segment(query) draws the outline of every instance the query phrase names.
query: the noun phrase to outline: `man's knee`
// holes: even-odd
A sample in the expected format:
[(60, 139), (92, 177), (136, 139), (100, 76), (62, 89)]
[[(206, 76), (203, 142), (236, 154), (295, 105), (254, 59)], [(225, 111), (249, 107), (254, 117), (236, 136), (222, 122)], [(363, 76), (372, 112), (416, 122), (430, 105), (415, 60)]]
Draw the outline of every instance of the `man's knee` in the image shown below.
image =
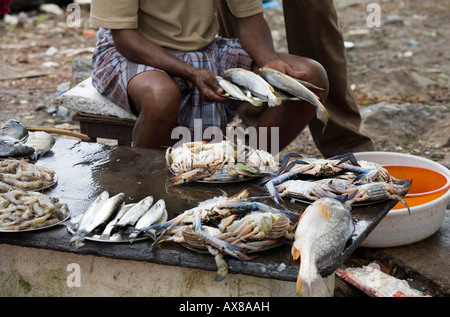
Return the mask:
[(146, 72), (141, 76), (133, 78), (130, 82), (128, 88), (128, 92), (133, 103), (135, 110), (139, 113), (152, 109), (153, 114), (160, 114), (175, 115), (178, 111), (181, 100), (181, 93), (179, 88), (171, 78), (165, 74), (153, 72)]
[(326, 71), (324, 67), (318, 62), (312, 59), (297, 56), (288, 54), (287, 56), (288, 60), (296, 69), (304, 71), (306, 73), (306, 77), (303, 80), (308, 82), (318, 87), (323, 89), (319, 91), (314, 91), (321, 99), (321, 100), (325, 99), (328, 94), (329, 86), (328, 76)]
[(325, 99), (328, 94), (329, 86), (328, 76), (326, 71), (324, 67), (318, 62), (314, 60), (308, 59), (310, 70), (311, 71), (307, 72), (311, 76), (308, 81), (310, 81), (310, 82), (318, 87), (322, 88), (324, 90), (319, 94), (321, 95), (321, 99)]

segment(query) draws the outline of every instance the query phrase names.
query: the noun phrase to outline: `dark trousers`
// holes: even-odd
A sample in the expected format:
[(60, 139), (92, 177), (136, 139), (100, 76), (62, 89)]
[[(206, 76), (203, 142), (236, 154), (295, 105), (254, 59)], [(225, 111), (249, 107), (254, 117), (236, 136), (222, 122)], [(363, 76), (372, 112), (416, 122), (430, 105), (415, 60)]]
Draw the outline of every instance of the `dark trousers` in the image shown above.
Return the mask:
[[(374, 150), (374, 145), (371, 139), (360, 132), (361, 118), (358, 106), (349, 86), (347, 67), (347, 60), (342, 33), (338, 25), (336, 9), (332, 0), (283, 0), (283, 7), (288, 47), (290, 54), (311, 58), (322, 64), (327, 72), (329, 81), (329, 93), (324, 105), (330, 114), (330, 118), (327, 127), (322, 134), (323, 124), (315, 118), (310, 122), (309, 127), (315, 144), (324, 157), (328, 157), (349, 152), (370, 151)], [(237, 37), (237, 29), (236, 20), (227, 7), (225, 0), (221, 0), (220, 8), (218, 13), (219, 23), (221, 27), (221, 35), (227, 37)], [(252, 125), (257, 120), (258, 112), (262, 110), (249, 105), (239, 110), (239, 115), (245, 124)]]

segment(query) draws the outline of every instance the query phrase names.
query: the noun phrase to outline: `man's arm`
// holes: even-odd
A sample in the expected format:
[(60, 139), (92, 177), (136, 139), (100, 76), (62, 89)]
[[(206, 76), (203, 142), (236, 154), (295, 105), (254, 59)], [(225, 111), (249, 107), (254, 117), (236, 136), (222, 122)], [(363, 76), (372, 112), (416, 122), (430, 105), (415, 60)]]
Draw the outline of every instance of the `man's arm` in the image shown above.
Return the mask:
[(122, 55), (128, 59), (137, 63), (151, 66), (163, 70), (172, 76), (178, 77), (192, 81), (198, 88), (203, 97), (206, 101), (223, 102), (227, 99), (219, 95), (224, 92), (217, 82), (214, 75), (208, 70), (196, 68), (183, 62), (168, 52), (160, 46), (148, 40), (142, 36), (134, 29), (122, 29), (120, 30), (111, 30), (116, 48)]
[(269, 67), (280, 71), (293, 77), (301, 79), (306, 75), (303, 71), (294, 70), (292, 66), (281, 60), (274, 47), (271, 31), (262, 13), (245, 18), (238, 18), (239, 38), (244, 49), (252, 58), (257, 67)]

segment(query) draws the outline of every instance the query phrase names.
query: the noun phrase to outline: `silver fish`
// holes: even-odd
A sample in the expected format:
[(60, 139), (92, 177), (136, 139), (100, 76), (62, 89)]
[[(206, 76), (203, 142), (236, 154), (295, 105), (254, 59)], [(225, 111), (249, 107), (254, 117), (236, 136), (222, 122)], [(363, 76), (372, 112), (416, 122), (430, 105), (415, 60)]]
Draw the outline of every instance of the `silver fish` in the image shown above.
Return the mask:
[(56, 139), (50, 134), (46, 132), (40, 131), (34, 132), (29, 132), (28, 137), (24, 145), (34, 148), (34, 152), (31, 157), (33, 159), (37, 159), (46, 153), (52, 148), (56, 141)]
[[(168, 217), (166, 207), (165, 201), (162, 199), (160, 199), (140, 218), (134, 227), (137, 229), (140, 229), (148, 227), (152, 225), (166, 222)], [(130, 234), (128, 238), (131, 243), (136, 239), (140, 232), (139, 231), (135, 231)], [(149, 230), (144, 233), (151, 235), (154, 240), (156, 239), (155, 232), (154, 230)]]
[(275, 87), (292, 95), (302, 100), (304, 100), (310, 103), (316, 107), (316, 115), (319, 120), (321, 120), (326, 126), (329, 118), (329, 113), (323, 105), (319, 100), (319, 97), (310, 90), (303, 84), (296, 79), (276, 70), (268, 68), (260, 68), (259, 73), (265, 80)]
[(28, 136), (28, 131), (24, 125), (18, 121), (14, 119), (9, 119), (5, 124), (0, 127), (0, 139), (3, 139), (4, 136), (9, 137), (17, 140), (22, 142), (25, 141)]
[(302, 215), (297, 226), (292, 247), (292, 254), (295, 261), (300, 256), (300, 267), (297, 282), (297, 294), (304, 296), (328, 296), (329, 292), (319, 271), (320, 267), (332, 261), (337, 258), (344, 248), (348, 240), (354, 232), (354, 225), (352, 216), (348, 208), (341, 202), (333, 198), (325, 197), (316, 201), (305, 210)]
[(281, 99), (274, 95), (274, 88), (260, 76), (251, 71), (246, 70), (241, 68), (233, 68), (224, 71), (221, 75), (221, 77), (235, 84), (243, 87), (247, 89), (255, 96), (267, 102), (270, 107), (276, 106), (281, 104)]
[(96, 211), (99, 207), (104, 200), (105, 202), (108, 198), (109, 200), (109, 195), (108, 191), (104, 191), (99, 195), (95, 198), (95, 199), (88, 207), (82, 215), (80, 219), (77, 223), (77, 230), (82, 227), (84, 227), (90, 222), (91, 222), (95, 215)]
[(130, 204), (124, 205), (120, 206), (118, 211), (115, 217), (108, 223), (100, 236), (101, 241), (102, 240), (108, 240), (111, 236), (111, 234), (117, 223), (120, 219), (131, 207), (135, 205), (136, 204)]
[(98, 227), (106, 223), (110, 218), (117, 210), (119, 206), (123, 203), (124, 199), (124, 193), (120, 193), (110, 198), (105, 199), (106, 195), (104, 192), (99, 196), (103, 196), (99, 199), (96, 199), (93, 204), (89, 205), (92, 209), (88, 208), (87, 212), (88, 212), (86, 219), (81, 218), (78, 228), (74, 235), (70, 241), (78, 248), (84, 245), (84, 238)]
[(263, 101), (252, 96), (248, 96), (248, 95), (244, 93), (240, 87), (225, 79), (219, 76), (215, 76), (219, 84), (230, 96), (242, 101), (246, 101), (255, 106), (262, 106), (263, 102)]
[(35, 152), (34, 148), (33, 148), (22, 143), (18, 140), (8, 136), (3, 136), (0, 140), (0, 157), (27, 157), (31, 155)]
[(152, 196), (148, 196), (141, 200), (129, 209), (119, 220), (116, 224), (116, 227), (123, 227), (132, 226), (136, 224), (136, 223), (144, 213), (150, 209), (153, 203), (154, 199)]

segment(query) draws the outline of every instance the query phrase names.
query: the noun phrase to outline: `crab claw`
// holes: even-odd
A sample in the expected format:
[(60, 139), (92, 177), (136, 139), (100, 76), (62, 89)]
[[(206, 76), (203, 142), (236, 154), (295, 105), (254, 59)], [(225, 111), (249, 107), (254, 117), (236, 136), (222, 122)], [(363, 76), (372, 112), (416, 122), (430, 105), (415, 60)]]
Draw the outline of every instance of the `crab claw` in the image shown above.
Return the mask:
[(217, 272), (215, 278), (215, 282), (219, 282), (224, 280), (228, 272), (228, 265), (226, 261), (224, 259), (222, 254), (216, 249), (208, 245), (207, 248), (209, 253), (214, 256), (217, 268)]
[(281, 205), (281, 203), (283, 200), (276, 189), (274, 182), (271, 180), (265, 184), (265, 186), (270, 195), (276, 203), (277, 205)]
[(222, 240), (207, 233), (202, 229), (201, 222), (199, 219), (194, 219), (194, 230), (206, 244), (211, 246), (217, 249), (221, 252), (225, 253), (240, 260), (249, 260), (252, 258), (244, 254), (245, 250), (229, 243)]
[(201, 169), (194, 169), (192, 170), (175, 176), (169, 179), (169, 184), (172, 186), (180, 185), (183, 184), (188, 183), (196, 179), (202, 178)]
[(360, 166), (356, 158), (353, 153), (344, 153), (346, 154), (337, 155), (329, 158), (329, 160), (341, 159), (341, 160), (338, 164), (338, 165), (348, 161), (350, 161), (351, 164), (355, 166)]
[(276, 176), (280, 175), (284, 170), (285, 169), (290, 158), (295, 157), (303, 157), (299, 154), (295, 153), (289, 153), (285, 155), (279, 169), (276, 174)]
[(270, 212), (279, 213), (285, 216), (294, 221), (297, 221), (297, 217), (296, 217), (285, 211), (281, 209), (275, 208), (265, 204), (258, 202), (253, 202), (252, 205), (252, 209), (261, 211), (266, 212)]

